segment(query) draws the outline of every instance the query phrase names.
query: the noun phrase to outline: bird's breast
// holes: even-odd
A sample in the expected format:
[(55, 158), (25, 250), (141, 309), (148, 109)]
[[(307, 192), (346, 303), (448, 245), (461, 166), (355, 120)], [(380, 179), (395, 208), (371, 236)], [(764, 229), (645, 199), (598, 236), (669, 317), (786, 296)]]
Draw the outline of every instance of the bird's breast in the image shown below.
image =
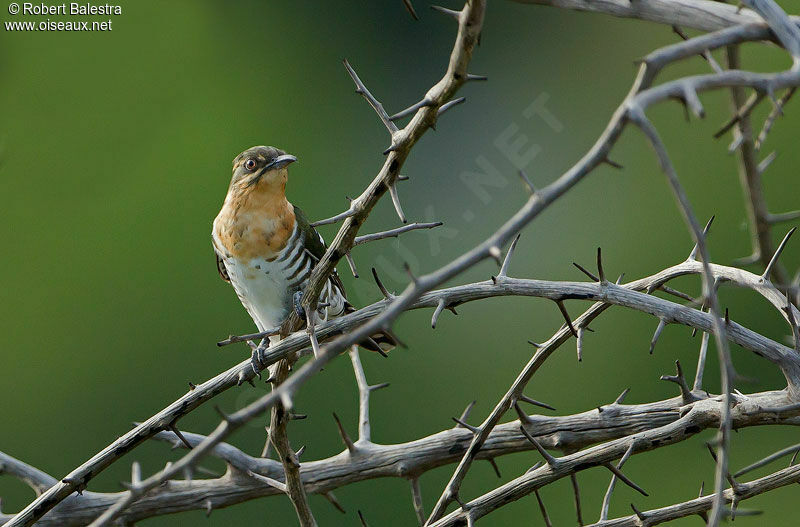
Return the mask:
[(293, 208), (283, 196), (273, 196), (267, 193), (251, 191), (253, 192), (229, 194), (220, 212), (214, 222), (214, 241), (218, 251), (223, 254), (244, 261), (259, 259), (269, 260), (278, 257), (286, 247), (295, 229), (295, 217)]

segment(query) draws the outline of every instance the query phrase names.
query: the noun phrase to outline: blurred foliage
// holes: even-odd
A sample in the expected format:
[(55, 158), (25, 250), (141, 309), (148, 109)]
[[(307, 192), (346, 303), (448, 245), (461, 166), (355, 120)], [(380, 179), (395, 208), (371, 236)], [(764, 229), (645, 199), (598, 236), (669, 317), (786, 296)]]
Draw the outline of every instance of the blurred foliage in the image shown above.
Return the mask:
[[(378, 171), (389, 137), (369, 107), (356, 95), (340, 61), (346, 56), (391, 113), (415, 102), (441, 75), (454, 38), (454, 23), (416, 3), (422, 19), (414, 23), (398, 0), (375, 2), (142, 1), (125, 2), (109, 33), (1, 33), (0, 50), (3, 162), (0, 172), (0, 235), (6, 253), (0, 261), (2, 360), (0, 449), (61, 477), (129, 428), (184, 393), (188, 381), (199, 383), (247, 356), (246, 346), (217, 349), (218, 338), (254, 329), (231, 289), (216, 276), (209, 229), (226, 191), (232, 157), (254, 144), (272, 144), (298, 155), (287, 192), (315, 219), (339, 213)], [(471, 70), (491, 79), (464, 87), (467, 103), (451, 110), (414, 150), (403, 171), (411, 177), (399, 190), (410, 220), (443, 220), (446, 227), (358, 248), (354, 254), (362, 279), (340, 269), (354, 303), (361, 305), (379, 298), (367, 269), (377, 267), (388, 286), (404, 287), (403, 260), (417, 272), (431, 271), (480, 241), (524, 201), (514, 165), (496, 145), (506, 134), (538, 152), (525, 168), (538, 186), (551, 181), (587, 151), (634, 80), (634, 59), (677, 39), (668, 26), (492, 1)], [(373, 396), (373, 434), (377, 442), (403, 442), (444, 429), (469, 401), (477, 399), (472, 422), (482, 420), (533, 352), (525, 340), (544, 340), (562, 323), (552, 303), (530, 299), (495, 299), (461, 307), (457, 318), (444, 312), (435, 331), (429, 329), (429, 312), (407, 313), (396, 326), (409, 347), (386, 358), (363, 356), (369, 382), (393, 385)], [(606, 271), (636, 278), (685, 259), (692, 243), (652, 153), (637, 131), (630, 129), (611, 155), (626, 169), (600, 168), (525, 230), (510, 272), (519, 277), (583, 280), (570, 262), (592, 263), (596, 246), (603, 246)], [(576, 363), (573, 344), (563, 346), (536, 375), (526, 393), (571, 414), (610, 401), (627, 386), (630, 403), (675, 396), (675, 386), (657, 380), (679, 358), (691, 376), (699, 342), (683, 327), (667, 327), (654, 357), (647, 354), (654, 319), (617, 308), (602, 316), (586, 339), (583, 363)], [(675, 102), (651, 110), (700, 218), (717, 215), (709, 248), (718, 262), (748, 254), (749, 242), (735, 158), (727, 153), (727, 140), (710, 137), (729, 114), (729, 95), (723, 92), (703, 96), (709, 118), (687, 123)], [(631, 500), (642, 510), (695, 497), (701, 481), (712, 482), (713, 466), (703, 444), (711, 434), (630, 460), (625, 472), (652, 494), (645, 499), (623, 486), (615, 492), (611, 515), (629, 514)], [(311, 417), (290, 427), (294, 445), (308, 445), (303, 459), (327, 457), (343, 449), (330, 414), (335, 409), (352, 431), (356, 429), (357, 397), (349, 360), (337, 360), (302, 391), (297, 408)], [(348, 513), (344, 517), (316, 495), (310, 501), (321, 525), (356, 525), (358, 508), (372, 525), (412, 525), (415, 520), (405, 480), (368, 481), (336, 492)], [(763, 153), (780, 152), (765, 177), (767, 201), (775, 212), (798, 208), (796, 129), (800, 121), (795, 101), (776, 124)], [(142, 526), (225, 525), (268, 518), (273, 526), (294, 524), (288, 500), (269, 498), (214, 512), (207, 521), (201, 511), (143, 521)], [(787, 331), (779, 316), (751, 294), (724, 289), (721, 298), (735, 320), (780, 339)], [(797, 431), (772, 427), (735, 434), (731, 464), (736, 469), (796, 440)], [(90, 490), (118, 490), (135, 458), (149, 474), (179, 454), (160, 444), (146, 444), (93, 480)], [(748, 501), (745, 507), (766, 509), (763, 519), (736, 518), (743, 525), (794, 526), (791, 487)], [(782, 386), (777, 369), (754, 355), (734, 349), (735, 368), (758, 381), (739, 386), (745, 392)], [(574, 523), (570, 484), (562, 481), (542, 492), (556, 525)], [(609, 474), (598, 468), (580, 474), (585, 517), (597, 515)], [(489, 525), (540, 524), (535, 500), (528, 497), (493, 514)], [(788, 66), (786, 56), (764, 45), (748, 45), (744, 66), (765, 71)], [(498, 484), (489, 464), (477, 463), (461, 495), (468, 499)], [(10, 478), (1, 479), (4, 511), (16, 510), (32, 499), (29, 490)], [(235, 409), (265, 392), (264, 385), (230, 390), (215, 401), (224, 409)], [(428, 511), (452, 471), (450, 466), (424, 475), (421, 485)], [(477, 172), (488, 162), (501, 176), (479, 194), (464, 183), (464, 173)], [(538, 459), (534, 451), (497, 460), (505, 478), (517, 476)], [(362, 231), (372, 233), (398, 224), (390, 203), (384, 199)], [(231, 441), (251, 453), (261, 451), (264, 422), (255, 422)], [(183, 429), (210, 432), (219, 416), (208, 406), (180, 422)], [(522, 113), (537, 99), (560, 121), (560, 131)], [(663, 78), (709, 71), (699, 57), (671, 68)], [(488, 261), (457, 280), (486, 279), (496, 268)], [(792, 272), (798, 268), (800, 250), (794, 242), (782, 258)], [(714, 358), (707, 368), (707, 389), (718, 389)], [(700, 283), (693, 277), (680, 284), (696, 294)], [(567, 306), (574, 315), (587, 306), (575, 301)], [(325, 227), (322, 234), (331, 239), (337, 227)]]

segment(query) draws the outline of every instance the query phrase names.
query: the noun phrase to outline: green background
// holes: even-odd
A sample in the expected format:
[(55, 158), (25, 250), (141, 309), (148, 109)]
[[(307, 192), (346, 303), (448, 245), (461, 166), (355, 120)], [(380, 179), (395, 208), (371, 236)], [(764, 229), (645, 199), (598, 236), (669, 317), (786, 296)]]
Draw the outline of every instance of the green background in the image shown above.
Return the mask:
[[(376, 175), (390, 138), (372, 111), (356, 94), (340, 60), (348, 58), (373, 93), (394, 113), (419, 99), (444, 71), (456, 24), (415, 1), (422, 20), (413, 22), (400, 2), (187, 2), (126, 2), (107, 33), (0, 33), (0, 98), (3, 150), (0, 172), (0, 274), (2, 341), (0, 348), (0, 449), (59, 477), (185, 392), (188, 381), (200, 383), (248, 356), (245, 345), (218, 350), (214, 342), (228, 334), (252, 331), (253, 325), (228, 286), (216, 276), (209, 230), (227, 189), (232, 158), (250, 145), (271, 144), (297, 155), (287, 193), (315, 219), (337, 214)], [(677, 39), (667, 26), (493, 1), (470, 69), (491, 79), (464, 87), (467, 103), (451, 110), (414, 149), (402, 172), (411, 177), (399, 190), (409, 220), (444, 220), (440, 233), (419, 232), (357, 248), (353, 254), (363, 278), (353, 279), (343, 262), (340, 271), (354, 303), (361, 306), (380, 297), (367, 272), (374, 265), (392, 289), (405, 287), (404, 260), (418, 273), (434, 270), (484, 238), (525, 201), (514, 165), (494, 143), (505, 131), (539, 152), (525, 168), (538, 187), (553, 180), (589, 149), (634, 79), (634, 60)], [(395, 327), (411, 349), (394, 351), (389, 359), (362, 355), (369, 382), (392, 384), (373, 396), (373, 438), (382, 443), (407, 441), (447, 428), (470, 400), (478, 400), (470, 421), (480, 423), (533, 352), (526, 340), (545, 341), (562, 322), (552, 302), (508, 297), (462, 306), (457, 318), (445, 311), (436, 330), (430, 330), (430, 312), (407, 313)], [(582, 280), (570, 262), (593, 263), (595, 247), (602, 245), (607, 273), (636, 279), (683, 260), (692, 246), (665, 180), (641, 134), (631, 128), (612, 152), (623, 172), (602, 166), (525, 230), (510, 272), (519, 277)], [(692, 377), (699, 343), (684, 327), (668, 326), (653, 357), (646, 352), (656, 321), (643, 314), (613, 308), (594, 323), (579, 364), (572, 342), (560, 349), (536, 375), (525, 393), (558, 406), (558, 415), (582, 411), (610, 401), (630, 386), (629, 403), (674, 397), (676, 387), (658, 380), (679, 358)], [(709, 246), (714, 260), (725, 264), (749, 252), (749, 240), (734, 156), (726, 153), (730, 136), (715, 141), (711, 135), (728, 116), (728, 93), (704, 94), (708, 118), (687, 122), (674, 101), (651, 110), (700, 218), (717, 215)], [(714, 467), (704, 447), (708, 432), (682, 444), (633, 458), (624, 471), (652, 494), (648, 499), (618, 485), (610, 514), (628, 515), (630, 501), (643, 510), (695, 497), (702, 479), (710, 486)], [(335, 410), (354, 435), (358, 400), (349, 360), (343, 356), (307, 385), (296, 404), (310, 418), (290, 425), (293, 444), (308, 445), (303, 460), (324, 458), (343, 449), (330, 413)], [(408, 483), (397, 478), (359, 483), (335, 492), (348, 512), (344, 517), (317, 495), (310, 502), (321, 525), (358, 525), (357, 508), (372, 525), (414, 525)], [(780, 154), (765, 176), (767, 200), (775, 213), (798, 207), (797, 102), (775, 126), (762, 155), (774, 149)], [(291, 525), (295, 520), (288, 500), (274, 497), (215, 511), (207, 521), (200, 511), (142, 521), (145, 526), (258, 524)], [(722, 289), (722, 300), (736, 321), (779, 339), (788, 332), (779, 315), (753, 294)], [(732, 466), (738, 468), (798, 440), (796, 429), (741, 430), (733, 439)], [(179, 455), (162, 444), (145, 444), (92, 481), (89, 490), (116, 491), (137, 459), (148, 475)], [(744, 503), (769, 512), (762, 519), (736, 518), (743, 525), (794, 525), (795, 486)], [(759, 380), (737, 388), (752, 391), (783, 387), (781, 376), (771, 364), (740, 349), (732, 350), (737, 371)], [(535, 500), (528, 496), (483, 520), (487, 525), (541, 524)], [(575, 524), (569, 482), (563, 480), (542, 491), (555, 525)], [(595, 520), (609, 475), (601, 468), (580, 473), (585, 518)], [(787, 56), (761, 44), (744, 50), (745, 65), (759, 71), (788, 67)], [(461, 496), (469, 499), (499, 484), (487, 463), (479, 462), (470, 473)], [(27, 487), (7, 476), (0, 481), (4, 512), (16, 511), (33, 497)], [(464, 173), (481, 172), (479, 159), (489, 160), (502, 177), (479, 194), (463, 182)], [(453, 469), (449, 466), (427, 473), (421, 481), (428, 512)], [(399, 224), (388, 197), (377, 206), (362, 232), (383, 230)], [(231, 442), (258, 455), (265, 439), (262, 421), (236, 433)], [(223, 409), (234, 410), (266, 392), (244, 385), (215, 399)], [(219, 420), (209, 404), (182, 421), (181, 428), (207, 434)], [(522, 473), (540, 457), (533, 451), (497, 460), (506, 480)], [(539, 96), (562, 125), (561, 132), (522, 112)], [(663, 78), (710, 71), (698, 57), (670, 69)], [(486, 261), (452, 283), (486, 279), (497, 267)], [(793, 273), (800, 261), (800, 250), (794, 242), (782, 258)], [(711, 349), (706, 388), (718, 390), (717, 366)], [(575, 301), (567, 305), (575, 316), (588, 305)], [(679, 284), (697, 294), (697, 278)], [(320, 230), (330, 240), (336, 226)], [(696, 525), (693, 517), (676, 524)]]

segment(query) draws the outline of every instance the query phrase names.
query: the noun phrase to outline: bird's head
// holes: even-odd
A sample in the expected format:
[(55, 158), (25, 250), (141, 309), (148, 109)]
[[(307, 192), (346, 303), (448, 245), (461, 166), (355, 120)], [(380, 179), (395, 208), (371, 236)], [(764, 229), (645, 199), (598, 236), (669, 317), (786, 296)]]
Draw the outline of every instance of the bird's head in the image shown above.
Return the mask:
[(257, 187), (273, 187), (282, 189), (285, 185), (288, 175), (287, 166), (298, 159), (294, 156), (274, 147), (268, 146), (256, 146), (246, 150), (237, 156), (233, 162), (233, 174), (230, 186), (242, 189), (251, 189)]

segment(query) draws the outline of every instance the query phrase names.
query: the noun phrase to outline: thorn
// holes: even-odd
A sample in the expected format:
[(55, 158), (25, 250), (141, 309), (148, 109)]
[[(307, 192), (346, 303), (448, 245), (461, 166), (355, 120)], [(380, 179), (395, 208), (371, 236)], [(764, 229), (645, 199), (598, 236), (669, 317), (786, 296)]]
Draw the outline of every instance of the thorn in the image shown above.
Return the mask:
[(603, 163), (607, 164), (616, 169), (620, 170), (624, 168), (623, 165), (619, 164), (620, 163), (615, 162), (607, 157), (604, 157), (602, 161)]
[(686, 405), (698, 400), (698, 397), (694, 396), (689, 388), (684, 376), (679, 360), (675, 360), (677, 374), (675, 376), (667, 375), (661, 375), (660, 380), (676, 383), (680, 388), (683, 404)]
[(540, 407), (554, 411), (557, 409), (550, 405), (531, 398), (521, 393), (517, 398), (518, 400)]
[(506, 277), (509, 265), (515, 249), (518, 242), (520, 238), (521, 234), (517, 234), (517, 235), (512, 242), (507, 252), (502, 264), (498, 277)]
[(621, 284), (623, 279), (625, 275), (625, 273), (622, 273), (618, 278), (615, 283), (616, 285), (620, 285)]
[(355, 215), (357, 211), (353, 209), (351, 203), (351, 207), (347, 210), (343, 212), (332, 217), (314, 222), (310, 224), (313, 227), (330, 224), (338, 222)]
[(416, 103), (401, 111), (389, 117), (390, 120), (393, 121), (404, 118), (409, 115), (424, 107), (433, 106), (434, 102), (426, 97)]
[(560, 299), (555, 301), (571, 332), (573, 336), (578, 337), (577, 332), (574, 327), (570, 318), (569, 314), (566, 309), (564, 303)]
[(622, 404), (627, 396), (631, 389), (630, 387), (622, 391), (620, 395), (616, 398), (613, 404)]
[(359, 278), (359, 275), (356, 268), (355, 263), (352, 257), (350, 252), (346, 252), (345, 255), (346, 260), (354, 277), (355, 278)]
[(361, 523), (362, 525), (362, 527), (368, 527), (368, 525), (360, 509), (357, 512)]
[(502, 478), (502, 476), (498, 466), (494, 458), (488, 458), (488, 460), (495, 472), (498, 478)]
[(432, 9), (448, 16), (454, 19), (458, 22), (460, 19), (461, 12), (449, 9), (441, 6), (435, 5), (430, 5), (431, 9)]
[(407, 220), (403, 211), (400, 202), (395, 183), (389, 185), (389, 190), (391, 198), (397, 214), (402, 223), (407, 223)]
[(346, 514), (345, 510), (336, 498), (331, 491), (322, 493), (322, 496), (326, 499), (341, 513)]
[(377, 285), (380, 291), (386, 300), (390, 300), (395, 296), (388, 291), (380, 279), (377, 272), (373, 266), (372, 270), (372, 274)]
[(341, 437), (344, 443), (351, 455), (357, 453), (357, 449), (353, 442), (347, 433), (342, 424), (339, 418), (335, 412), (333, 412), (333, 417), (335, 421)]
[(539, 343), (533, 342), (535, 341), (528, 340), (527, 342), (535, 348), (538, 349), (542, 347), (543, 345)]
[[(410, 0), (403, 0), (404, 5), (411, 16), (415, 21), (420, 19), (416, 12)], [(343, 509), (342, 512), (344, 512)]]
[(297, 414), (289, 412), (288, 415), (288, 419), (291, 420), (303, 420), (307, 418), (309, 416), (306, 414)]
[(472, 433), (476, 435), (480, 433), (480, 429), (471, 425), (470, 425), (464, 421), (458, 418), (452, 417), (452, 420), (457, 423), (458, 426), (465, 428), (472, 432)]
[(173, 422), (172, 424), (168, 425), (168, 429), (172, 431), (184, 445), (187, 449), (191, 450), (193, 448), (192, 446), (175, 425)]
[(437, 117), (442, 115), (449, 109), (466, 101), (466, 97), (461, 97), (454, 99), (445, 103), (438, 109), (437, 113)]
[(520, 423), (530, 424), (534, 421), (524, 412), (519, 404), (516, 400), (513, 404), (515, 410), (518, 415)]
[[(715, 217), (715, 215), (712, 215), (704, 228), (703, 233), (703, 239), (705, 240)], [(696, 260), (696, 256), (699, 248), (697, 244), (695, 244), (687, 260), (691, 260), (692, 261)]]
[(468, 81), (487, 81), (488, 77), (484, 75), (480, 75), (470, 74), (468, 72), (466, 79)]
[(263, 483), (284, 493), (288, 493), (288, 489), (285, 483), (281, 482), (269, 477), (258, 474), (252, 471), (248, 470), (247, 475), (254, 479)]
[(525, 430), (524, 426), (520, 425), (520, 430), (523, 434), (534, 446), (539, 452), (551, 468), (554, 468), (558, 463), (557, 459), (552, 456), (547, 450), (542, 447), (536, 439)]
[(295, 452), (295, 456), (298, 460), (305, 451), (306, 447), (307, 446), (303, 445)]
[(658, 340), (667, 323), (666, 319), (661, 318), (652, 338), (650, 343), (649, 352), (652, 355)]
[(573, 489), (576, 512), (578, 524), (581, 526), (584, 524), (582, 517), (581, 508), (580, 491), (577, 479), (576, 473), (571, 473), (570, 477)]
[(190, 381), (188, 382), (189, 388), (190, 390), (194, 390), (196, 387), (197, 386)]
[(630, 506), (634, 513), (640, 521), (644, 522), (646, 518), (645, 517), (643, 513), (637, 509), (633, 503), (631, 503)]
[(444, 308), (446, 303), (445, 298), (440, 298), (432, 316), (431, 323), (431, 328), (435, 329), (440, 315)]
[(762, 160), (757, 166), (757, 170), (759, 174), (763, 174), (770, 165), (775, 159), (777, 155), (777, 151), (773, 151)]
[(622, 471), (615, 466), (611, 463), (604, 463), (603, 465), (609, 470), (620, 480), (624, 483), (640, 493), (645, 496), (649, 496), (641, 487), (632, 481), (623, 474)]
[(782, 241), (779, 245), (761, 277), (761, 279), (765, 281), (769, 279), (770, 274), (787, 243), (792, 234), (796, 231), (797, 227), (793, 227), (785, 236)]
[(536, 191), (535, 187), (527, 175), (525, 171), (519, 169), (519, 175), (522, 180), (524, 185), (528, 191), (532, 196)]
[(526, 470), (526, 474), (534, 471), (542, 467), (545, 463), (541, 461), (538, 461), (532, 466), (528, 469)]
[(705, 111), (699, 99), (697, 92), (687, 83), (683, 88), (683, 97), (687, 104), (692, 110), (695, 115), (701, 119), (705, 117)]
[(543, 501), (537, 488), (534, 492), (538, 504), (546, 527), (552, 527), (552, 524), (546, 509)]
[(360, 79), (353, 68), (345, 58), (343, 63), (348, 73), (356, 86), (356, 93), (362, 95), (377, 114), (391, 135), (398, 131), (397, 126), (389, 120), (389, 118), (382, 105), (369, 91)]
[(459, 418), (460, 420), (465, 421), (469, 416), (476, 402), (475, 400), (472, 400), (466, 407)]
[(597, 249), (597, 265), (599, 277), (599, 283), (607, 283), (605, 275), (602, 264), (602, 258), (601, 249), (599, 246)]
[(385, 382), (376, 385), (372, 385), (367, 387), (368, 391), (370, 392), (375, 391), (386, 388), (390, 386), (390, 382)]
[(210, 517), (211, 514), (213, 510), (213, 505), (211, 500), (207, 499), (205, 502), (205, 514), (207, 518)]
[(599, 278), (581, 265), (576, 262), (572, 262), (575, 267), (591, 279), (592, 281), (599, 282)]

